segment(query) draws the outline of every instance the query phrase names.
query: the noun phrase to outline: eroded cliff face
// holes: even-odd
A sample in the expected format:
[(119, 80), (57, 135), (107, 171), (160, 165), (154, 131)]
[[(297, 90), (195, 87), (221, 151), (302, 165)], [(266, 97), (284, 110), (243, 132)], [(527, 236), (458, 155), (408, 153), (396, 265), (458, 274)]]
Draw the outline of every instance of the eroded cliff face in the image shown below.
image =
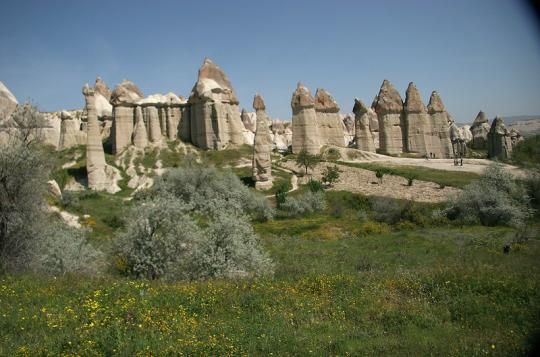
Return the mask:
[(363, 103), (360, 99), (355, 99), (355, 103), (353, 108), (353, 112), (355, 115), (355, 145), (357, 149), (372, 152), (376, 151), (375, 145), (370, 127), (370, 114), (367, 107)]
[(254, 139), (253, 158), (252, 169), (253, 167), (253, 178), (256, 183), (256, 189), (270, 189), (272, 185), (271, 159), (272, 143), (269, 126), (265, 109), (266, 109), (263, 98), (259, 95), (255, 95), (253, 103), (253, 108), (255, 109), (257, 118), (256, 131)]
[(341, 147), (345, 146), (344, 131), (344, 126), (339, 112), (340, 109), (336, 101), (329, 92), (322, 88), (318, 88), (314, 98), (314, 106), (316, 114), (320, 145), (322, 146), (327, 145), (332, 145)]
[(205, 60), (199, 71), (198, 80), (193, 88), (190, 96), (188, 102), (190, 106), (190, 126), (191, 142), (198, 147), (205, 149), (214, 149), (218, 150), (223, 149), (231, 145), (240, 145), (245, 143), (244, 135), (242, 134), (244, 126), (242, 122), (238, 105), (239, 103), (234, 90), (229, 80), (223, 71), (209, 59)]
[(497, 159), (504, 160), (510, 158), (512, 151), (513, 147), (512, 142), (511, 132), (506, 129), (503, 119), (497, 116), (493, 121), (490, 130), (488, 134), (487, 146), (488, 152), (488, 158), (493, 159)]
[(311, 154), (319, 154), (321, 146), (319, 132), (317, 122), (317, 116), (315, 110), (315, 101), (308, 88), (299, 83), (291, 99), (292, 117), (292, 149), (293, 153), (298, 153), (304, 149)]
[(432, 121), (423, 102), (420, 94), (413, 82), (410, 82), (406, 92), (406, 97), (404, 107), (403, 121), (404, 125), (403, 131), (404, 137), (405, 151), (424, 155), (433, 152), (433, 128)]
[(472, 135), (472, 141), (471, 145), (473, 149), (483, 150), (487, 149), (487, 140), (488, 134), (490, 130), (490, 127), (488, 119), (483, 111), (480, 111), (476, 117), (473, 123), (470, 128)]
[(403, 102), (399, 93), (388, 80), (384, 80), (377, 97), (377, 101), (375, 105), (375, 110), (377, 114), (379, 126), (379, 144), (381, 153), (391, 155), (400, 155), (403, 151), (403, 135), (401, 123), (402, 121)]

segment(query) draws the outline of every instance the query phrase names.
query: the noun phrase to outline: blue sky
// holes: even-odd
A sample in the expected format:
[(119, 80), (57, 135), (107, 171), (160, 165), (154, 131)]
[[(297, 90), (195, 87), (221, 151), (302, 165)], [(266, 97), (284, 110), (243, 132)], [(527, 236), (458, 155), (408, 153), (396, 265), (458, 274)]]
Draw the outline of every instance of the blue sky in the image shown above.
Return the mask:
[(82, 85), (99, 75), (112, 87), (125, 78), (134, 81), (145, 94), (173, 92), (187, 96), (196, 80), (197, 71), (205, 57), (210, 57), (227, 73), (237, 92), (242, 106), (251, 109), (253, 95), (258, 92), (264, 96), (269, 116), (287, 119), (291, 117), (290, 98), (299, 80), (314, 91), (322, 86), (333, 94), (344, 112), (351, 112), (354, 96), (370, 104), (384, 78), (389, 79), (403, 95), (409, 81), (415, 82), (427, 103), (431, 90), (439, 90), (449, 112), (460, 122), (472, 121), (479, 110), (484, 110), (490, 118), (496, 115), (540, 114), (540, 31), (529, 8), (519, 0), (485, 0), (363, 1), (359, 0), (309, 1), (223, 1), (54, 1), (1, 0), (0, 9), (0, 79), (22, 101), (30, 99), (45, 111), (83, 107)]

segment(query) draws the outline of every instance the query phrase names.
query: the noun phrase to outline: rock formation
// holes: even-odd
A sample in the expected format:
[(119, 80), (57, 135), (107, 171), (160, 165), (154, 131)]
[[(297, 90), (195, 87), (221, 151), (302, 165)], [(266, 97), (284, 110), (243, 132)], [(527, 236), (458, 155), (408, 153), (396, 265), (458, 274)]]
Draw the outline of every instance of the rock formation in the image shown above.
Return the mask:
[(265, 105), (263, 99), (260, 95), (255, 95), (253, 103), (253, 107), (256, 111), (256, 116), (257, 120), (256, 131), (254, 140), (253, 163), (253, 178), (256, 183), (255, 188), (261, 190), (266, 190), (272, 188), (271, 161), (272, 141), (265, 111)]
[(468, 125), (464, 125), (459, 128), (460, 129), (460, 133), (466, 144), (472, 141), (473, 139), (473, 137), (472, 133), (470, 129), (471, 127)]
[(503, 119), (497, 116), (493, 121), (488, 135), (487, 150), (488, 148), (488, 158), (493, 159), (505, 160), (510, 158), (512, 150), (512, 144), (511, 135), (509, 131), (505, 127)]
[(314, 99), (308, 88), (307, 88), (300, 83), (299, 82), (291, 100), (292, 115), (292, 149), (293, 153), (298, 153), (304, 149), (311, 154), (319, 154), (321, 145), (320, 143)]
[(4, 120), (8, 118), (18, 105), (18, 102), (16, 98), (0, 80), (0, 124)]
[(137, 86), (130, 81), (125, 80), (115, 87), (115, 88), (111, 95), (110, 103), (113, 105), (113, 128), (112, 132), (113, 151), (116, 155), (119, 153), (131, 144), (134, 122), (134, 118), (136, 102), (143, 98), (143, 94)]
[(453, 155), (452, 144), (450, 137), (449, 122), (449, 116), (437, 91), (433, 91), (430, 97), (430, 100), (427, 108), (431, 118), (432, 129), (431, 136), (431, 147), (430, 151), (438, 158), (448, 158)]
[(250, 131), (254, 133), (255, 133), (256, 129), (257, 120), (256, 115), (256, 113), (250, 112), (248, 112), (243, 109), (242, 108), (241, 116), (242, 122), (245, 128)]
[(518, 143), (524, 139), (520, 132), (517, 130), (513, 128), (510, 131), (510, 136), (513, 150), (515, 148)]
[(432, 134), (433, 130), (430, 116), (428, 115), (426, 107), (423, 102), (420, 94), (413, 82), (410, 82), (406, 91), (406, 97), (404, 106), (403, 129), (405, 151), (418, 154), (425, 155), (434, 151), (432, 148)]
[(466, 156), (466, 146), (465, 141), (458, 126), (452, 121), (449, 128), (449, 134), (451, 145), (452, 152), (451, 156), (454, 158), (454, 163), (457, 164), (458, 158), (462, 158)]
[(273, 120), (270, 125), (272, 141), (273, 141), (273, 147), (279, 151), (284, 152), (288, 151), (292, 144), (292, 137), (291, 122), (284, 122), (280, 120)]
[(106, 190), (109, 183), (106, 177), (105, 170), (106, 165), (103, 147), (101, 137), (99, 130), (99, 124), (95, 104), (95, 90), (87, 85), (83, 87), (82, 92), (85, 98), (87, 116), (88, 116), (87, 136), (86, 157), (86, 166), (88, 178), (88, 188), (96, 190)]
[(379, 136), (380, 138), (379, 129), (379, 123), (377, 115), (373, 107), (369, 107), (371, 108), (368, 108), (368, 115), (370, 123), (370, 128), (374, 142), (375, 149), (379, 149)]
[(243, 126), (238, 106), (239, 102), (229, 80), (223, 71), (209, 59), (205, 59), (204, 63), (199, 70), (198, 79), (192, 90), (188, 103), (190, 104), (190, 120), (191, 142), (198, 147), (205, 149), (215, 149), (219, 150), (225, 148), (230, 145), (240, 145), (244, 143), (244, 138), (242, 132)]
[(488, 119), (483, 111), (480, 111), (476, 117), (470, 129), (472, 134), (472, 139), (471, 148), (479, 150), (483, 150), (487, 149), (487, 137), (490, 130)]
[(397, 155), (401, 154), (403, 150), (403, 145), (401, 121), (401, 115), (403, 108), (403, 103), (399, 93), (388, 80), (384, 80), (379, 92), (375, 106), (375, 110), (378, 116), (379, 128), (379, 140), (380, 150), (382, 154)]
[(82, 126), (80, 119), (73, 117), (72, 113), (65, 111), (60, 112), (61, 123), (59, 140), (58, 149), (63, 150), (71, 147), (81, 145), (85, 145), (87, 140), (85, 131)]
[(110, 90), (104, 81), (98, 76), (95, 82), (95, 101), (96, 113), (98, 117), (102, 119), (107, 118), (112, 118), (112, 105), (110, 104), (111, 94), (112, 94)]
[(148, 135), (145, 124), (143, 116), (142, 108), (138, 105), (135, 112), (135, 124), (133, 136), (133, 145), (138, 148), (143, 148), (147, 147), (148, 143)]
[(347, 147), (353, 143), (355, 139), (355, 120), (352, 114), (347, 114), (345, 115), (344, 115), (342, 120), (343, 124), (343, 134), (345, 142), (345, 143)]
[(370, 128), (370, 119), (368, 113), (368, 108), (359, 99), (355, 99), (355, 103), (353, 109), (355, 116), (355, 144), (357, 149), (371, 152), (375, 152), (375, 147), (372, 135)]
[(325, 90), (321, 88), (318, 88), (315, 95), (314, 102), (314, 107), (316, 113), (320, 144), (321, 146), (326, 145), (332, 145), (341, 147), (345, 146), (343, 131), (343, 123), (339, 113), (340, 109), (334, 98)]

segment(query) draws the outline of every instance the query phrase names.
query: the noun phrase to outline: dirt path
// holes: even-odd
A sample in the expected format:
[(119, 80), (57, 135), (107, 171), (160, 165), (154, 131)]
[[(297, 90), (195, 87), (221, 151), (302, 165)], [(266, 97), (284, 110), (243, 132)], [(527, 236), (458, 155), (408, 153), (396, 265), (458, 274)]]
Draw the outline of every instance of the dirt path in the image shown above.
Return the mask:
[[(440, 170), (464, 172), (470, 172), (480, 174), (490, 165), (494, 162), (486, 159), (463, 159), (464, 166), (454, 166), (453, 159), (431, 159), (427, 160), (423, 158), (406, 158), (394, 157), (352, 149), (334, 147), (339, 150), (342, 158), (341, 161), (351, 163), (367, 163), (372, 162), (386, 166), (417, 166)], [(502, 164), (505, 169), (516, 177), (524, 177), (527, 173), (517, 167), (506, 164)]]
[[(382, 184), (379, 184), (374, 172), (360, 168), (338, 165), (341, 171), (339, 183), (334, 184), (333, 190), (340, 190), (371, 195), (381, 196), (425, 202), (439, 202), (446, 201), (449, 196), (459, 193), (462, 190), (452, 187), (446, 187), (442, 189), (436, 183), (418, 180), (415, 180), (412, 186), (407, 186), (407, 179), (399, 176), (389, 175), (384, 176)], [(320, 163), (313, 172), (313, 178), (320, 180), (322, 176), (322, 172), (328, 164)], [(283, 164), (286, 168), (294, 170), (296, 164), (290, 161)]]

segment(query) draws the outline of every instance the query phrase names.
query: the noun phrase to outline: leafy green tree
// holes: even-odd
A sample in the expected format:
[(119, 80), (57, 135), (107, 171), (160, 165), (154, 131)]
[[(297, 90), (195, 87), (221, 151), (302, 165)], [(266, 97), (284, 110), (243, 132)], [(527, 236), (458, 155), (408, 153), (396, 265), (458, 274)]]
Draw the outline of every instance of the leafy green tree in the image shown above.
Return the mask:
[(330, 187), (332, 187), (334, 183), (338, 182), (340, 178), (340, 173), (343, 173), (342, 172), (337, 165), (333, 165), (335, 166), (328, 166), (323, 170), (322, 177), (322, 182), (326, 184)]
[(304, 149), (302, 149), (298, 154), (296, 158), (296, 163), (298, 167), (302, 167), (305, 168), (305, 173), (307, 176), (309, 168), (313, 170), (316, 166), (321, 160), (321, 159), (320, 155), (316, 155), (310, 154)]

